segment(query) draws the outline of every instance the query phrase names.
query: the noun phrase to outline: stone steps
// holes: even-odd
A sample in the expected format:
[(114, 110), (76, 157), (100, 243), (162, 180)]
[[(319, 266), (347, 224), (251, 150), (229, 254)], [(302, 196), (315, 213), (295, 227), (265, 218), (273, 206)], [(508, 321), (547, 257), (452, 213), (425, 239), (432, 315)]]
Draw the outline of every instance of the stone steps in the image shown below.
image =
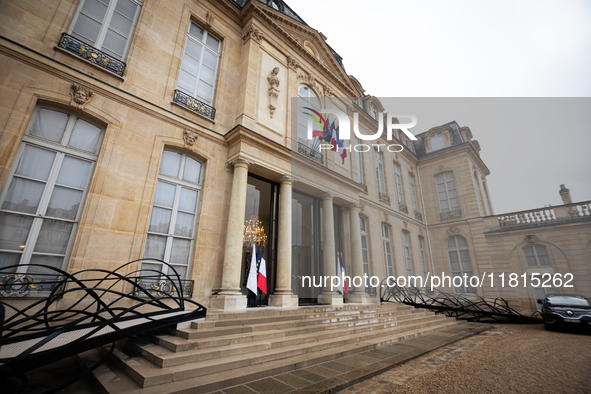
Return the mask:
[[(348, 305), (340, 307), (319, 306), (285, 310), (265, 309), (235, 313), (210, 313), (206, 319), (191, 323), (191, 327), (171, 330), (175, 335), (160, 335), (153, 337), (153, 343), (127, 342), (126, 346), (116, 349), (110, 363), (126, 374), (114, 373), (129, 388), (136, 387), (138, 393), (165, 392), (180, 392), (203, 393), (343, 357), (456, 325), (457, 321), (427, 312), (396, 304), (381, 305)], [(97, 377), (106, 392), (115, 392), (113, 386)]]

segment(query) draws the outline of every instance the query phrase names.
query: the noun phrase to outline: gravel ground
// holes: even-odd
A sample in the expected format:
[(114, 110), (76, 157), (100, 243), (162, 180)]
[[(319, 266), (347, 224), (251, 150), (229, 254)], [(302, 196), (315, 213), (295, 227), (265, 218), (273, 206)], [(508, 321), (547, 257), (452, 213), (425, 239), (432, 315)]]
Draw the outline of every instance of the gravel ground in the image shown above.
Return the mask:
[(495, 331), (499, 331), (499, 335), (490, 336), (475, 346), (466, 350), (434, 369), (418, 376), (391, 392), (396, 394), (437, 393), (443, 392), (459, 393), (591, 393), (591, 335), (563, 332), (546, 332), (542, 325), (513, 325), (505, 324), (496, 326)]

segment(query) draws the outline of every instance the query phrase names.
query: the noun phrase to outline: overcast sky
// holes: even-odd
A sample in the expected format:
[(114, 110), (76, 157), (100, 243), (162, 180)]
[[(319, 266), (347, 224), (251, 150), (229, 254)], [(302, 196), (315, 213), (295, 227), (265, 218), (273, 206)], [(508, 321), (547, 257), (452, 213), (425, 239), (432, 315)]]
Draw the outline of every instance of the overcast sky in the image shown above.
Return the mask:
[[(450, 111), (449, 117), (442, 113), (419, 117), (418, 126), (412, 130), (417, 134), (437, 125), (455, 120), (462, 126), (470, 126), (474, 137), (481, 142), (481, 156), (491, 172), (488, 181), (496, 214), (551, 205), (562, 204), (558, 191), (560, 184), (565, 183), (575, 201), (591, 200), (591, 93), (591, 0), (497, 0), (493, 1), (471, 0), (365, 0), (286, 0), (290, 7), (311, 26), (328, 36), (327, 43), (342, 56), (347, 73), (356, 77), (368, 94), (378, 97), (551, 97), (580, 98), (568, 100), (475, 100), (477, 107), (494, 103), (495, 110), (483, 117), (482, 107), (476, 111), (481, 116), (473, 116), (467, 111)], [(516, 117), (518, 110), (504, 120), (505, 112), (512, 108), (521, 108), (520, 116)], [(452, 107), (461, 101), (448, 100)]]

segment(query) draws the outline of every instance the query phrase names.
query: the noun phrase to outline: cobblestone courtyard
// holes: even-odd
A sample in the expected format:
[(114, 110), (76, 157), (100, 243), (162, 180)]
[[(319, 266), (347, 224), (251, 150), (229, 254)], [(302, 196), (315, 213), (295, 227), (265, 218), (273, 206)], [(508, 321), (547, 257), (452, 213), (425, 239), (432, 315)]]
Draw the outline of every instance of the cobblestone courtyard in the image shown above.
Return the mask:
[(591, 393), (591, 335), (562, 332), (546, 332), (542, 325), (528, 325), (498, 324), (494, 328), (479, 335), (467, 338), (437, 350), (344, 390), (340, 393), (393, 393), (397, 394), (438, 393)]

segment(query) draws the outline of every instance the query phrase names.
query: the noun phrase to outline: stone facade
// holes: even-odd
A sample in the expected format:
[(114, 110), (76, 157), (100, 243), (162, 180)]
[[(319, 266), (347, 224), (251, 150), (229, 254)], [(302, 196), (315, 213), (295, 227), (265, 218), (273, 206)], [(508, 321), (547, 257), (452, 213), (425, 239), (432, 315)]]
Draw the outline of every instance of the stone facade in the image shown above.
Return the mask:
[[(376, 171), (377, 152), (350, 153), (344, 163), (336, 152), (322, 151), (321, 164), (300, 152), (292, 101), (304, 85), (324, 104), (334, 97), (352, 98), (339, 108), (346, 113), (358, 112), (361, 132), (374, 133), (378, 126), (376, 113), (384, 110), (379, 100), (365, 93), (359, 81), (346, 73), (339, 55), (328, 46), (322, 34), (307, 25), (282, 1), (126, 1), (137, 9), (127, 14), (132, 24), (121, 59), (125, 69), (108, 68), (118, 60), (105, 55), (108, 29), (102, 28), (104, 52), (63, 45), (65, 37), (76, 36), (77, 26), (91, 0), (30, 1), (5, 0), (0, 3), (0, 80), (2, 85), (0, 99), (0, 156), (1, 214), (6, 218), (53, 217), (46, 211), (26, 211), (7, 203), (16, 192), (9, 187), (19, 179), (18, 161), (24, 157), (23, 146), (43, 147), (90, 162), (92, 169), (70, 222), (73, 227), (56, 264), (70, 271), (94, 267), (109, 269), (146, 256), (147, 234), (152, 234), (151, 219), (159, 182), (168, 180), (162, 173), (163, 152), (170, 151), (202, 163), (200, 179), (190, 186), (198, 193), (193, 229), (184, 241), (191, 242), (185, 276), (194, 282), (193, 298), (208, 307), (242, 309), (247, 305), (241, 274), (244, 264), (243, 234), (248, 176), (256, 176), (275, 184), (279, 192), (273, 257), (269, 259), (273, 275), (268, 304), (293, 307), (299, 302), (292, 285), (292, 193), (304, 193), (323, 207), (322, 272), (336, 274), (336, 256), (343, 260), (346, 274), (360, 275), (367, 260), (370, 274), (384, 279), (388, 274), (386, 247), (392, 256), (393, 271), (398, 275), (451, 272), (447, 241), (458, 235), (466, 239), (472, 273), (528, 272), (523, 246), (546, 245), (553, 272), (572, 272), (575, 277), (573, 292), (591, 296), (589, 204), (566, 204), (553, 221), (505, 226), (494, 213), (486, 181), (489, 172), (479, 155), (480, 147), (469, 129), (453, 122), (430, 130), (411, 143), (398, 129), (393, 141), (387, 141), (385, 133), (377, 143), (403, 145), (401, 153), (383, 152), (383, 184)], [(42, 109), (81, 118), (101, 130), (98, 148), (90, 155), (71, 148), (65, 139), (63, 151), (34, 130)], [(190, 45), (197, 45), (214, 60), (211, 98), (195, 88), (198, 98), (181, 89), (192, 68), (188, 59)], [(38, 252), (26, 244), (33, 235), (24, 235), (22, 248), (12, 248), (5, 239), (0, 264), (29, 262)], [(524, 300), (523, 309), (533, 309), (531, 288), (502, 291), (485, 286), (476, 293)], [(443, 213), (437, 178), (443, 173), (452, 174), (457, 198)], [(379, 302), (363, 287), (354, 288), (345, 302)], [(343, 296), (325, 289), (318, 297), (319, 302), (343, 303)], [(53, 205), (46, 188), (38, 208)], [(208, 60), (200, 57), (197, 82), (209, 78), (199, 66)], [(360, 221), (366, 222), (365, 245), (361, 245)], [(119, 11), (114, 4), (105, 11), (112, 18)], [(2, 229), (2, 239), (12, 237), (7, 226)], [(213, 42), (201, 43), (198, 37), (213, 37)], [(42, 234), (33, 226), (30, 234)]]

